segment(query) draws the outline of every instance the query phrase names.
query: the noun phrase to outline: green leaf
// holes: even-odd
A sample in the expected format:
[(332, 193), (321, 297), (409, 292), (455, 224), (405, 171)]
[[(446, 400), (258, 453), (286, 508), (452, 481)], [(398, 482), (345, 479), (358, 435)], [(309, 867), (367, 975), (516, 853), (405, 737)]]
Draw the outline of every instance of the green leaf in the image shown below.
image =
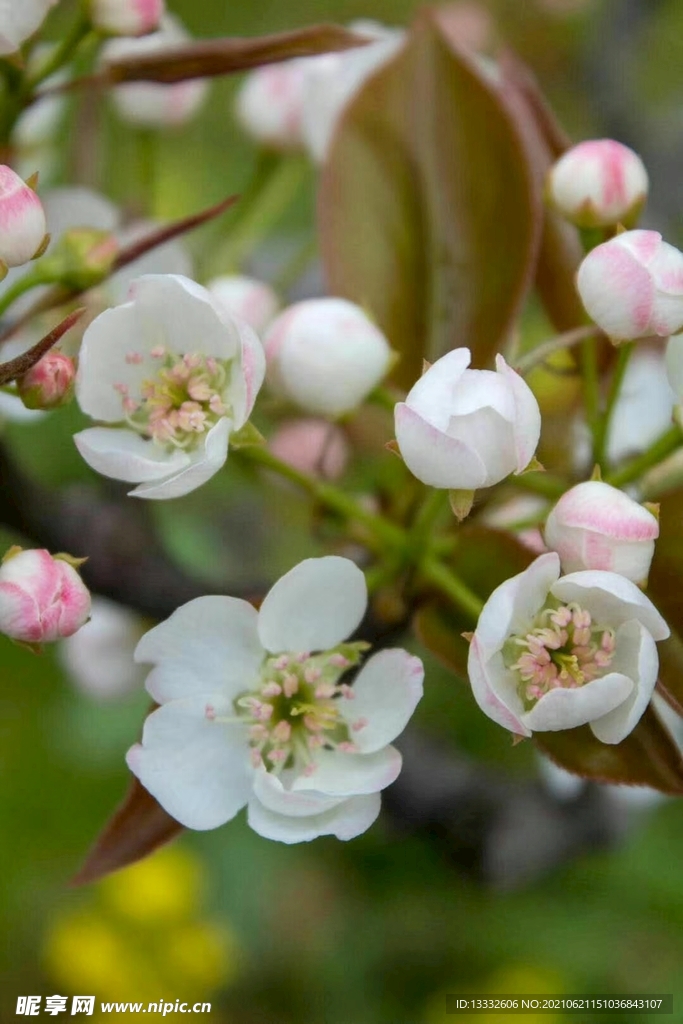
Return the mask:
[(601, 743), (587, 726), (565, 731), (534, 733), (533, 739), (537, 747), (557, 765), (572, 773), (597, 782), (647, 786), (671, 795), (683, 795), (683, 759), (681, 752), (654, 709), (650, 706), (629, 736), (618, 745)]
[(524, 136), (492, 72), (453, 45), (438, 10), (426, 10), (418, 16), (403, 50), (368, 81), (347, 108), (338, 127), (320, 183), (319, 220), (322, 253), (331, 292), (357, 302), (371, 313), (402, 358), (393, 376), (404, 386), (410, 386), (420, 375), (424, 357), (433, 360), (456, 346), (469, 345), (475, 365), (486, 365), (509, 334), (526, 295), (533, 269), (541, 223), (540, 183), (532, 170)]

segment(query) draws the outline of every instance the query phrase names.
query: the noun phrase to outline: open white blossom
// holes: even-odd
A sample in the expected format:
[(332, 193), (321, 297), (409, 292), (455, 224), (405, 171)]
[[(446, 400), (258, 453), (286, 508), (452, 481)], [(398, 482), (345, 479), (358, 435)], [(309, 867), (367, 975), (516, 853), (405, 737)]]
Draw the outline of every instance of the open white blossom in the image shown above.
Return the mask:
[(492, 593), (481, 614), (470, 646), (468, 670), (475, 700), (490, 718), (520, 736), (530, 736), (533, 731), (558, 731), (588, 724), (599, 741), (612, 744), (620, 743), (638, 723), (652, 696), (658, 673), (657, 642), (669, 637), (669, 628), (660, 614), (635, 584), (616, 573), (598, 570), (579, 571), (560, 578), (560, 558), (555, 552), (541, 555), (522, 573), (506, 581)]
[(260, 340), (249, 326), (228, 314), (200, 285), (180, 275), (145, 275), (131, 284), (128, 302), (100, 314), (86, 330), (81, 349), (76, 388), (77, 400), (85, 413), (108, 425), (89, 428), (74, 436), (75, 443), (88, 465), (107, 476), (139, 485), (130, 493), (143, 498), (163, 499), (181, 496), (204, 484), (226, 461), (231, 433), (246, 424), (264, 377), (265, 359)]
[(343, 642), (361, 622), (368, 599), (363, 573), (349, 559), (329, 556), (303, 561), (273, 585), (258, 613), (247, 601), (221, 596), (207, 596), (189, 602), (141, 639), (135, 660), (155, 665), (145, 685), (160, 707), (146, 719), (142, 741), (127, 754), (129, 767), (167, 812), (187, 827), (202, 830), (221, 826), (247, 805), (249, 826), (266, 838), (292, 843), (331, 834), (346, 841), (368, 829), (380, 811), (380, 791), (396, 780), (402, 757), (390, 742), (403, 731), (422, 694), (423, 670), (421, 661), (401, 649), (383, 650), (368, 660), (350, 686), (344, 676), (357, 663), (366, 644)]

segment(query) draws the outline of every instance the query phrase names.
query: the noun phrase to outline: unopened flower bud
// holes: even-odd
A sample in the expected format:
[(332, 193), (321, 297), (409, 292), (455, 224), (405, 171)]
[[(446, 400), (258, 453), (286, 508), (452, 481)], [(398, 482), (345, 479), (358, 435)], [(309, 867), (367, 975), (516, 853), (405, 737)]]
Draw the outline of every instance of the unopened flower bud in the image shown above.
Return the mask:
[(74, 634), (89, 618), (91, 602), (90, 594), (76, 569), (64, 557), (53, 556), (45, 549), (19, 550), (8, 552), (0, 569), (0, 632), (13, 639), (27, 643), (49, 642)]
[(87, 289), (98, 284), (111, 273), (120, 246), (114, 234), (93, 228), (72, 228), (64, 232), (52, 249), (45, 263), (46, 270), (53, 279), (76, 289)]
[(616, 573), (636, 583), (643, 583), (648, 576), (656, 539), (659, 535), (659, 525), (655, 516), (620, 490), (600, 481), (587, 481), (572, 488), (563, 495), (549, 514), (545, 529), (545, 543), (559, 554), (563, 571), (569, 573), (585, 570), (604, 570)]
[(38, 254), (46, 243), (46, 220), (42, 204), (36, 193), (11, 168), (0, 164), (0, 261), (6, 268), (20, 266), (28, 262)]
[(289, 465), (302, 472), (332, 480), (337, 479), (343, 474), (349, 455), (349, 448), (343, 432), (339, 427), (322, 419), (307, 418), (289, 421), (280, 425), (271, 440), (269, 446), (273, 454)]
[(549, 201), (566, 218), (579, 226), (588, 228), (614, 225), (620, 223), (628, 227), (635, 223), (647, 197), (648, 189), (648, 174), (640, 157), (628, 147), (611, 139), (585, 141), (570, 149), (555, 164), (548, 175), (547, 190)]
[(245, 131), (258, 143), (279, 150), (290, 150), (302, 147), (302, 116), (307, 60), (296, 59), (277, 64), (267, 65), (255, 69), (246, 76), (236, 97), (235, 112), (237, 119)]
[(323, 298), (303, 301), (288, 308), (272, 324), (264, 340), (268, 365), (267, 378), (273, 389), (303, 409), (316, 414), (336, 417), (355, 409), (382, 379), (391, 364), (391, 350), (386, 339), (361, 308), (344, 299)]
[(666, 337), (683, 329), (683, 253), (663, 240), (660, 234), (654, 231), (636, 230), (623, 233), (595, 248), (585, 257), (578, 271), (577, 286), (584, 306), (597, 325), (615, 341), (633, 340), (650, 336)]
[(419, 480), (433, 487), (456, 490), (472, 490), (493, 485), (511, 474), (523, 471), (532, 460), (540, 437), (541, 417), (537, 401), (525, 381), (508, 366), (500, 354), (496, 359), (496, 372), (468, 370), (471, 357), (469, 349), (459, 347), (437, 360), (425, 373), (395, 410), (396, 436), (401, 455), (409, 469)]
[(158, 25), (164, 11), (164, 0), (90, 0), (90, 16), (93, 27), (102, 33), (125, 36), (139, 36), (153, 31)]
[(53, 409), (68, 403), (72, 399), (76, 370), (73, 360), (57, 350), (51, 350), (17, 381), (17, 390), (25, 408), (46, 410)]
[(258, 333), (262, 332), (274, 318), (280, 306), (277, 296), (270, 286), (258, 280), (239, 275), (224, 275), (214, 279), (206, 285), (208, 291), (228, 312), (244, 321)]

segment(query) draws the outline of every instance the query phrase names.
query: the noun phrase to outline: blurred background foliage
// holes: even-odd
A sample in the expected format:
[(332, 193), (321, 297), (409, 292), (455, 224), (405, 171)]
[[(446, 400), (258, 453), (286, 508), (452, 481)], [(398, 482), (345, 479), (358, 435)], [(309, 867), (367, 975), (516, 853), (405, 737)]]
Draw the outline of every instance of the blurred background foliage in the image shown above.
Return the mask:
[[(126, 694), (107, 697), (75, 686), (56, 651), (38, 658), (0, 638), (0, 816), (4, 824), (0, 855), (3, 1019), (13, 1019), (17, 995), (90, 994), (109, 1000), (206, 999), (213, 1003), (212, 1019), (257, 1024), (446, 1024), (445, 993), (484, 992), (673, 992), (683, 1006), (683, 808), (680, 803), (586, 787), (560, 792), (541, 777), (529, 744), (512, 750), (507, 736), (474, 708), (465, 688), (428, 658), (427, 692), (403, 745), (412, 773), (386, 794), (386, 811), (371, 832), (347, 845), (328, 839), (292, 849), (260, 839), (240, 819), (213, 833), (188, 835), (148, 860), (83, 891), (67, 884), (128, 782), (123, 754), (137, 734), (149, 702), (137, 681)], [(494, 19), (495, 32), (529, 61), (572, 137), (612, 134), (641, 151), (652, 174), (653, 198), (645, 223), (681, 234), (683, 130), (683, 8), (677, 0), (492, 0), (482, 5)], [(129, 209), (165, 219), (190, 213), (248, 185), (256, 164), (255, 150), (233, 122), (231, 106), (237, 79), (214, 81), (204, 113), (184, 128), (151, 138), (116, 121), (104, 98), (91, 97), (76, 111), (60, 179), (96, 186)], [(324, 535), (311, 539), (296, 496), (268, 481), (265, 501), (253, 479), (233, 467), (185, 499), (144, 510), (171, 561), (210, 589), (269, 583), (301, 557), (324, 549)], [(392, 24), (406, 23), (418, 5), (408, 0), (253, 0), (246, 2), (171, 0), (170, 6), (196, 36), (266, 33), (320, 21), (371, 17)], [(33, 424), (5, 424), (2, 438), (31, 480), (50, 489), (110, 493), (112, 485), (94, 477), (77, 455), (70, 437), (82, 422), (74, 407)], [(266, 274), (275, 256), (311, 228), (314, 206), (315, 172), (304, 167), (297, 197), (252, 265)], [(215, 224), (187, 240), (203, 275), (222, 271)], [(381, 462), (369, 454), (353, 470), (354, 489), (381, 478)], [(472, 1021), (531, 1020), (489, 1015)], [(1, 537), (7, 546), (23, 537), (9, 531)], [(583, 1013), (556, 1020), (602, 1020)], [(52, 22), (55, 35), (68, 6)], [(304, 287), (319, 287), (313, 272)], [(362, 431), (354, 438), (364, 456)]]

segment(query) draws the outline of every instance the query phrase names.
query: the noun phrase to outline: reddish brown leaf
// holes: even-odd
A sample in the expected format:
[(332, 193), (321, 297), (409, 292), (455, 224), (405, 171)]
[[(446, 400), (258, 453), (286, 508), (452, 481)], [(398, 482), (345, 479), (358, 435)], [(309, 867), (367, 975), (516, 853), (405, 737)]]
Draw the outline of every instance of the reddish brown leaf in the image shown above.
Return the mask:
[(4, 385), (24, 375), (47, 353), (80, 318), (85, 311), (85, 306), (73, 311), (43, 338), (29, 349), (13, 359), (0, 364), (0, 385)]
[(266, 64), (352, 48), (366, 43), (368, 39), (333, 24), (321, 24), (286, 32), (250, 38), (231, 37), (201, 41), (170, 51), (120, 59), (108, 65), (105, 74), (110, 84), (143, 80), (172, 83), (192, 78), (218, 76)]
[(539, 749), (557, 765), (572, 773), (597, 782), (647, 786), (669, 795), (683, 795), (683, 760), (680, 750), (651, 705), (634, 730), (622, 743), (615, 745), (602, 743), (594, 737), (588, 726), (560, 732), (534, 733), (533, 739)]
[(87, 884), (98, 880), (113, 872), (136, 862), (174, 838), (182, 831), (183, 827), (162, 809), (158, 803), (135, 778), (122, 804), (116, 811), (96, 841), (85, 862), (72, 881), (75, 886)]
[(322, 252), (331, 293), (345, 296), (369, 309), (402, 357), (395, 374), (398, 383), (409, 387), (420, 374), (423, 358), (433, 359), (458, 345), (469, 344), (476, 365), (485, 365), (507, 337), (526, 295), (534, 264), (541, 221), (540, 188), (532, 171), (524, 138), (503, 92), (474, 59), (453, 44), (437, 10), (421, 12), (400, 54), (371, 77), (342, 115), (321, 180), (318, 209)]

